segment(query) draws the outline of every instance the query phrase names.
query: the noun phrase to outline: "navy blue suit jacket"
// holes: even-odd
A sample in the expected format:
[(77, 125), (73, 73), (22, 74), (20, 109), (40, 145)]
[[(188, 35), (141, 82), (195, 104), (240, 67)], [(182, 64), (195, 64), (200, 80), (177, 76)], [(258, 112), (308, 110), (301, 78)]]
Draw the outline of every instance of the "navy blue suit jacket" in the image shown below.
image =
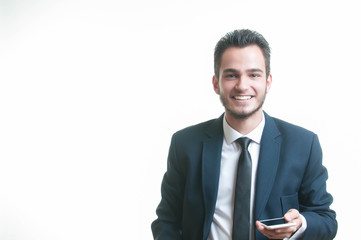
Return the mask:
[[(256, 220), (283, 216), (291, 208), (298, 209), (307, 221), (307, 228), (303, 239), (314, 240), (333, 239), (336, 234), (337, 228), (336, 213), (329, 208), (334, 198), (326, 191), (327, 170), (322, 164), (322, 152), (317, 135), (307, 130), (271, 117), (265, 113), (265, 125), (262, 136), (256, 185), (256, 192), (254, 210)], [(161, 190), (162, 198), (156, 212), (158, 217), (152, 224), (153, 235), (155, 239), (174, 239), (196, 240), (207, 239), (214, 214), (218, 188), (223, 137), (223, 114), (220, 118), (212, 120), (181, 130), (173, 135), (168, 156), (167, 169), (162, 182)], [(255, 234), (255, 240), (268, 239), (256, 229)]]

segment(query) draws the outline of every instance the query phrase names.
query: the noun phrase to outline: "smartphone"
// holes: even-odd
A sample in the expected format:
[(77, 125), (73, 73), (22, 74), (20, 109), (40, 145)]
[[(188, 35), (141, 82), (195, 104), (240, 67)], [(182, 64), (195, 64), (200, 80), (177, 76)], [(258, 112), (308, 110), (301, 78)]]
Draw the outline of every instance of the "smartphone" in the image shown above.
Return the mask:
[(288, 228), (286, 227), (296, 226), (296, 223), (292, 222), (286, 222), (284, 218), (282, 217), (280, 218), (276, 218), (270, 219), (260, 220), (260, 222), (266, 229), (271, 230), (282, 228)]

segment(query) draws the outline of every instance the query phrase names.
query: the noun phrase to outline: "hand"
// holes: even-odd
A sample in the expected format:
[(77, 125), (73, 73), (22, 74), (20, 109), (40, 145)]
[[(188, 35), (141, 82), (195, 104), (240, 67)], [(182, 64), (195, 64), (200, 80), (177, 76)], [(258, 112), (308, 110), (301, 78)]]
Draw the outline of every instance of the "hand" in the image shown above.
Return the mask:
[(295, 209), (291, 209), (284, 215), (284, 219), (288, 222), (292, 222), (296, 223), (296, 226), (294, 226), (286, 228), (282, 228), (273, 230), (269, 230), (264, 227), (259, 221), (256, 221), (256, 226), (259, 231), (264, 235), (270, 239), (282, 239), (291, 237), (301, 226), (302, 225), (302, 221), (301, 217), (299, 213), (300, 212)]

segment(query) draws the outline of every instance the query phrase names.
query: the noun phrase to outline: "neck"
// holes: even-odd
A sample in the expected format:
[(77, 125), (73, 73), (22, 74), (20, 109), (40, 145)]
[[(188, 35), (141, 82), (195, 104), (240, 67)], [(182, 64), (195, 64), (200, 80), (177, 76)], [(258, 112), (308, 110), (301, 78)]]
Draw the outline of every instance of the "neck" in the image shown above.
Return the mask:
[(263, 113), (261, 108), (260, 110), (254, 113), (250, 116), (246, 118), (238, 118), (232, 115), (226, 111), (225, 116), (227, 123), (234, 129), (240, 133), (244, 135), (246, 135), (255, 129), (263, 119)]

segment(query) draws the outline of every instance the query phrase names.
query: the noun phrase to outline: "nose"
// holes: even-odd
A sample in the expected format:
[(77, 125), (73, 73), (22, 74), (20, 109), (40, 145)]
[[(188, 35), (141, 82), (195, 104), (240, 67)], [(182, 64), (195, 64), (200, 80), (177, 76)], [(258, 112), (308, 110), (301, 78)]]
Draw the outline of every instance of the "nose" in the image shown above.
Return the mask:
[(248, 89), (249, 85), (248, 80), (244, 77), (240, 77), (237, 81), (235, 87), (238, 90), (242, 91)]

